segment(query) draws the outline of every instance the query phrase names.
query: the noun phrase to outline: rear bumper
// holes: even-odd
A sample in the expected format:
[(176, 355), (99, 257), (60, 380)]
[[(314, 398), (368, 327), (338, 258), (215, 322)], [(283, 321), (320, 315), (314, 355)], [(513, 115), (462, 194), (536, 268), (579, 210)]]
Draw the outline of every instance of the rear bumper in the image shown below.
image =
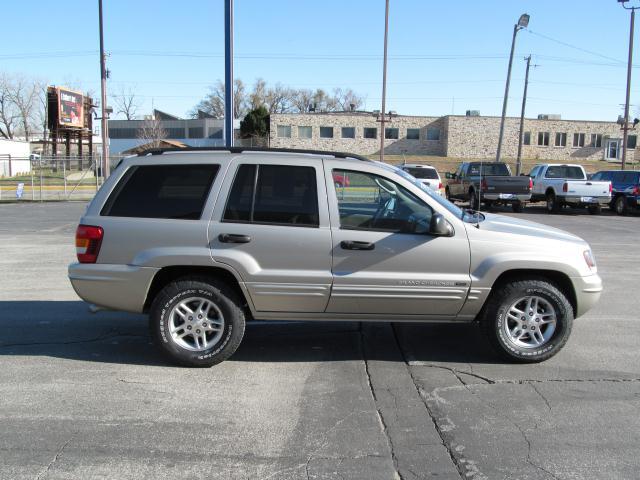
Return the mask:
[(575, 206), (580, 206), (599, 205), (603, 206), (608, 205), (611, 201), (611, 196), (601, 197), (588, 197), (593, 200), (589, 202), (584, 202), (582, 198), (588, 198), (586, 197), (578, 196), (566, 196), (560, 198), (561, 201), (567, 204)]
[(582, 277), (572, 277), (571, 279), (575, 290), (577, 305), (576, 318), (581, 316), (593, 307), (598, 301), (601, 295), (603, 288), (602, 281), (598, 274)]
[(98, 264), (86, 264), (72, 263), (68, 269), (68, 275), (72, 285), (79, 297), (88, 302), (110, 309), (138, 313), (142, 312), (150, 284), (154, 276), (159, 269), (150, 267), (142, 267), (126, 265)]
[(486, 200), (507, 202), (528, 202), (531, 198), (531, 194), (506, 194), (507, 195), (505, 198), (505, 194), (494, 193), (482, 193), (482, 198)]

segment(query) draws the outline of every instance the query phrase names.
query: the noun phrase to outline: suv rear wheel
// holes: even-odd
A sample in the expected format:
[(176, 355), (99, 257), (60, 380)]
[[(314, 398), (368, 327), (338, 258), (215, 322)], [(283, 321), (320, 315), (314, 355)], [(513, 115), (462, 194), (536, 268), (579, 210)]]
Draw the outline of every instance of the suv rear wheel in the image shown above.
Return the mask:
[(533, 363), (543, 361), (553, 356), (561, 350), (569, 338), (573, 322), (573, 309), (566, 297), (556, 286), (543, 279), (512, 281), (497, 288), (490, 297), (481, 323), (483, 329), (494, 349), (503, 357), (511, 361), (521, 363)]
[(628, 207), (627, 208), (627, 203), (626, 198), (624, 195), (620, 195), (616, 198), (614, 206), (615, 212), (619, 215), (626, 215)]
[(154, 300), (150, 310), (149, 321), (152, 336), (165, 355), (178, 364), (190, 367), (210, 367), (227, 359), (236, 351), (244, 335), (245, 317), (235, 292), (222, 282), (212, 278), (194, 277), (185, 277), (172, 282), (162, 289)]

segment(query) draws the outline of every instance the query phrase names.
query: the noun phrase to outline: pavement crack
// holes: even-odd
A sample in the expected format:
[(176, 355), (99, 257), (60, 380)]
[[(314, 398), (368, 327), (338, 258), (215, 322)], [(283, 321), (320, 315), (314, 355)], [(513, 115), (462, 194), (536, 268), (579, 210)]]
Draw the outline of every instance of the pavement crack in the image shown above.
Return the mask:
[(130, 337), (146, 337), (145, 335), (123, 334), (115, 330), (109, 330), (109, 331), (92, 338), (80, 340), (76, 340), (55, 342), (41, 342), (19, 343), (1, 344), (0, 349), (5, 348), (29, 346), (43, 346), (66, 345), (94, 343), (115, 338)]
[(529, 383), (529, 384), (534, 391), (540, 396), (545, 403), (550, 412), (551, 410), (552, 412), (552, 407), (549, 401), (548, 400), (540, 391), (536, 386), (534, 383)]
[(383, 433), (386, 439), (390, 452), (396, 479), (404, 480), (400, 472), (397, 458), (393, 442), (390, 435), (382, 413), (378, 405), (378, 399), (372, 384), (368, 361), (365, 353), (364, 334), (361, 327), (360, 330), (360, 347), (365, 369), (365, 373), (368, 387), (374, 401), (376, 412), (382, 428)]
[(53, 466), (62, 456), (65, 449), (71, 441), (73, 437), (67, 440), (57, 451), (54, 457), (44, 469), (36, 476), (35, 480), (40, 480), (50, 471)]

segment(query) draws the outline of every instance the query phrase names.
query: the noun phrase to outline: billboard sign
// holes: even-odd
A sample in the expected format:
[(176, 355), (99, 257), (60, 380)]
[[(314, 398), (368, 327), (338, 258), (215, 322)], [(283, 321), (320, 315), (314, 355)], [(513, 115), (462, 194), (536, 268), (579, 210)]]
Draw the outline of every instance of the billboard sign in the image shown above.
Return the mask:
[(57, 88), (58, 98), (58, 117), (59, 125), (63, 127), (71, 127), (84, 128), (84, 97), (82, 93), (62, 88)]

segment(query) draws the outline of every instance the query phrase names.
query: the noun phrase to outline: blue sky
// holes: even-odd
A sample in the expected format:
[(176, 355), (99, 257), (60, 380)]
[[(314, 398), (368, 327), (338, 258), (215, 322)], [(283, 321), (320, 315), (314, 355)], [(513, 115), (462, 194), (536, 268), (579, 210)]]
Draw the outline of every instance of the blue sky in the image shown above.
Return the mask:
[[(479, 109), (483, 115), (500, 115), (513, 24), (524, 11), (531, 15), (530, 29), (518, 33), (508, 114), (519, 115), (525, 68), (524, 56), (531, 53), (537, 67), (531, 71), (527, 117), (543, 113), (559, 113), (566, 119), (616, 120), (624, 101), (629, 14), (613, 0), (461, 0), (457, 1), (391, 0), (389, 41), (388, 110), (417, 115), (463, 114), (468, 109)], [(235, 0), (235, 75), (251, 85), (257, 77), (295, 87), (352, 88), (366, 97), (366, 109), (380, 109), (384, 0), (325, 0), (321, 2), (298, 0)], [(184, 0), (180, 2), (160, 0), (105, 0), (105, 40), (111, 77), (109, 89), (117, 92), (122, 87), (134, 89), (144, 102), (143, 113), (154, 107), (184, 116), (224, 73), (223, 0)], [(99, 81), (97, 0), (68, 0), (55, 7), (48, 0), (33, 0), (26, 2), (11, 2), (3, 8), (3, 39), (0, 49), (0, 71), (33, 75), (54, 84), (74, 86), (99, 93)], [(631, 104), (639, 103), (640, 69), (634, 67)], [(631, 0), (631, 4), (640, 5), (640, 0)]]

